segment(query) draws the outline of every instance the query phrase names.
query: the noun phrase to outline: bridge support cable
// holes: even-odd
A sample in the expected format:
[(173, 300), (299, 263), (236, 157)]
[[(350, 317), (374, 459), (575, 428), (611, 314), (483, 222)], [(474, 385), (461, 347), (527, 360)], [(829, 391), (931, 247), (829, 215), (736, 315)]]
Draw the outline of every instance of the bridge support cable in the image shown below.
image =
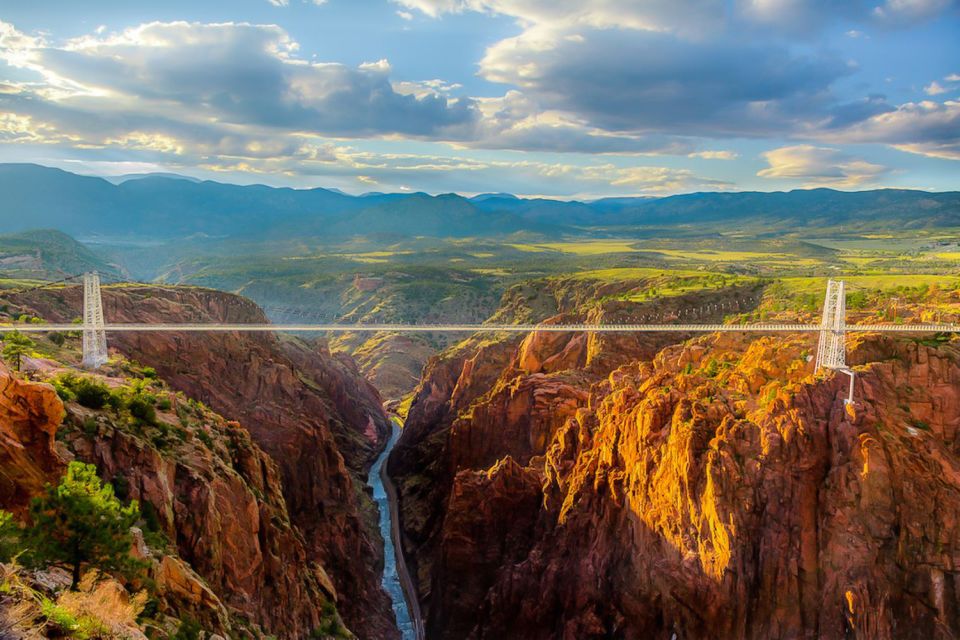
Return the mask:
[(842, 372), (850, 377), (850, 384), (848, 396), (844, 403), (849, 404), (853, 402), (853, 394), (855, 373), (845, 364), (846, 338), (845, 282), (841, 281), (828, 280), (826, 292), (817, 353), (816, 372), (826, 369)]
[(82, 363), (85, 368), (95, 370), (107, 362), (108, 354), (99, 273), (91, 272), (83, 275), (84, 295), (82, 344), (83, 356)]

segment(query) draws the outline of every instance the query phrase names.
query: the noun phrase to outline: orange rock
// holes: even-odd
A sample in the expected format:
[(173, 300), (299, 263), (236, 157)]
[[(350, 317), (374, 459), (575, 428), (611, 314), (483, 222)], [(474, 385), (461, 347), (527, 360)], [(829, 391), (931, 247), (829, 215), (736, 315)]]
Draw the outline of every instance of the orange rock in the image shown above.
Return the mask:
[(0, 363), (0, 507), (17, 512), (23, 512), (29, 503), (30, 499), (41, 492), (45, 484), (55, 482), (65, 468), (65, 462), (55, 449), (55, 435), (64, 415), (64, 408), (54, 389), (50, 385), (24, 381)]
[[(401, 443), (407, 455), (395, 465), (409, 519), (409, 548), (419, 554), (421, 596), (432, 638), (524, 637), (529, 639), (626, 637), (823, 638), (945, 638), (960, 635), (955, 575), (960, 555), (960, 350), (952, 343), (935, 348), (893, 337), (857, 336), (849, 360), (857, 364), (856, 406), (845, 408), (846, 376), (812, 377), (813, 336), (748, 337), (721, 333), (664, 348), (647, 363), (638, 358), (605, 370), (598, 363), (615, 361), (617, 354), (603, 351), (576, 368), (544, 374), (544, 362), (564, 349), (565, 341), (528, 336), (510, 361), (499, 360), (500, 375), (481, 384), (460, 379), (456, 386), (473, 392), (443, 399), (453, 361), (437, 362), (427, 372), (421, 390), (431, 389), (431, 412), (412, 412)], [(469, 373), (498, 362), (471, 363)]]

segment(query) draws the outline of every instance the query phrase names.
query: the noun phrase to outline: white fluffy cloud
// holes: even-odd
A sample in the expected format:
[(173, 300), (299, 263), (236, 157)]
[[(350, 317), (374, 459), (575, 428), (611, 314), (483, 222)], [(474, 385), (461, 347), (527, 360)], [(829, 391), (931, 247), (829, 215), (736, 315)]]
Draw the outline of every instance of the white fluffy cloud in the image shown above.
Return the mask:
[(268, 149), (299, 147), (302, 135), (342, 137), (400, 136), (489, 148), (600, 153), (687, 153), (694, 146), (688, 141), (660, 136), (617, 136), (544, 108), (516, 91), (482, 101), (457, 95), (463, 87), (437, 79), (422, 81), (394, 80), (388, 60), (373, 61), (356, 66), (308, 61), (299, 56), (299, 44), (276, 25), (176, 23), (149, 23), (114, 34), (96, 33), (56, 45), (18, 31), (11, 25), (0, 22), (0, 61), (36, 72), (43, 82), (13, 84), (6, 93), (0, 93), (0, 105), (11, 112), (60, 132), (61, 139), (74, 139), (88, 145), (116, 144), (122, 140), (133, 146), (170, 152), (261, 156)]
[(924, 20), (942, 13), (955, 5), (955, 0), (887, 0), (873, 9), (873, 15), (882, 20), (897, 23), (910, 22)]
[(817, 0), (736, 0), (729, 2), (718, 0), (393, 0), (399, 4), (432, 17), (467, 11), (484, 12), (512, 16), (525, 25), (580, 26), (599, 28), (631, 28), (699, 34), (717, 30), (728, 23), (745, 29), (752, 25), (762, 28), (774, 27), (791, 31), (802, 31), (818, 28), (832, 21), (844, 20), (857, 24), (879, 21), (888, 26), (901, 26), (934, 17), (955, 6), (956, 0)]
[(511, 16), (525, 25), (549, 25), (555, 28), (576, 26), (598, 28), (620, 28), (698, 32), (709, 23), (715, 23), (724, 17), (724, 3), (716, 0), (471, 0), (394, 0), (399, 4), (432, 17), (438, 17), (446, 13), (456, 13), (472, 11)]
[(960, 161), (960, 101), (948, 100), (942, 103), (931, 101), (904, 104), (895, 110), (877, 115), (843, 130), (832, 133), (830, 137), (837, 142), (872, 143), (886, 144), (911, 153)]
[(801, 181), (805, 185), (826, 186), (846, 188), (857, 187), (870, 184), (889, 172), (889, 168), (853, 157), (834, 148), (805, 145), (797, 145), (783, 147), (762, 153), (769, 166), (757, 173), (760, 177)]

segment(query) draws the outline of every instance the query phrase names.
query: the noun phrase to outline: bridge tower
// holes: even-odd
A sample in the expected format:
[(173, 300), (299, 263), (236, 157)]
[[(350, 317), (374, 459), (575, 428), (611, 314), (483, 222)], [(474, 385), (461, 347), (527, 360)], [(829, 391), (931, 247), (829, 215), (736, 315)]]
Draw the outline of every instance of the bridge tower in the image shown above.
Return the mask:
[(83, 366), (88, 369), (96, 369), (106, 363), (108, 359), (105, 325), (100, 286), (100, 278), (97, 272), (84, 273), (83, 280), (84, 286), (83, 331), (82, 343), (83, 353)]
[(849, 394), (845, 402), (849, 405), (853, 400), (854, 372), (846, 366), (845, 359), (846, 328), (845, 317), (845, 285), (843, 281), (828, 280), (820, 332), (816, 364), (816, 371), (819, 372), (824, 369), (839, 371), (849, 376), (850, 380)]

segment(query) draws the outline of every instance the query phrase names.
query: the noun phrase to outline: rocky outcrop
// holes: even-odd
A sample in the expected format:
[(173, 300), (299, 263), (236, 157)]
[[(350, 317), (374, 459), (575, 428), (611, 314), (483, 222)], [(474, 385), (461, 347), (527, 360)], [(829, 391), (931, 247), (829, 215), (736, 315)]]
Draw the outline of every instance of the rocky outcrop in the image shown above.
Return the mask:
[[(71, 401), (62, 403), (52, 385), (19, 379), (0, 364), (0, 475), (3, 479), (0, 508), (22, 513), (30, 499), (42, 492), (45, 484), (56, 484), (68, 459), (75, 458), (96, 465), (100, 476), (112, 483), (122, 500), (139, 500), (151, 546), (138, 531), (134, 554), (145, 562), (159, 613), (176, 619), (190, 616), (212, 633), (243, 635), (245, 630), (288, 637), (307, 637), (330, 616), (324, 604), (337, 601), (336, 589), (320, 565), (309, 558), (303, 538), (289, 518), (276, 463), (253, 442), (250, 435), (240, 424), (226, 420), (197, 403), (170, 392), (149, 387), (171, 407), (159, 413), (156, 422), (142, 423), (108, 409), (92, 410)], [(127, 382), (124, 378), (99, 378), (115, 389)]]
[[(275, 462), (253, 443), (247, 430), (195, 405), (172, 396), (174, 420), (166, 421), (161, 415), (160, 428), (145, 426), (132, 428), (110, 416), (69, 402), (63, 440), (80, 460), (95, 464), (102, 477), (120, 489), (125, 499), (138, 499), (151, 524), (171, 542), (179, 557), (161, 557), (156, 580), (202, 613), (201, 620), (215, 630), (223, 625), (209, 594), (216, 593), (230, 611), (267, 632), (292, 637), (305, 637), (320, 625), (323, 601), (334, 601), (337, 595), (322, 568), (309, 559), (302, 538), (290, 522)], [(191, 578), (193, 571), (204, 578), (206, 586)]]
[[(429, 365), (390, 469), (400, 485), (407, 554), (418, 553), (418, 583), (431, 638), (800, 638), (948, 638), (960, 634), (956, 569), (960, 546), (956, 523), (960, 513), (960, 348), (954, 343), (862, 335), (853, 340), (848, 360), (857, 365), (856, 405), (845, 407), (846, 376), (813, 377), (813, 335), (749, 338), (726, 333), (625, 351), (623, 343), (597, 343), (585, 353), (573, 336), (529, 335), (519, 344), (469, 344)], [(428, 454), (439, 459), (418, 467)]]
[[(439, 556), (447, 507), (460, 470), (486, 470), (508, 455), (524, 468), (545, 453), (562, 426), (589, 402), (589, 387), (621, 364), (653, 357), (661, 348), (677, 340), (676, 334), (624, 334), (620, 335), (540, 332), (520, 338), (492, 334), (476, 336), (434, 358), (426, 367), (400, 439), (387, 467), (397, 480), (408, 564), (414, 565), (421, 599), (429, 618), (432, 594), (437, 592), (433, 566)], [(643, 305), (627, 305), (615, 300), (597, 307), (594, 300), (629, 290), (628, 284), (601, 284), (555, 280), (547, 282), (547, 294), (526, 292), (524, 300), (516, 299), (524, 290), (518, 289), (505, 296), (504, 307), (495, 317), (500, 321), (527, 320), (547, 309), (561, 312), (542, 321), (550, 325), (575, 321), (618, 322), (647, 308)], [(717, 305), (745, 294), (742, 289), (732, 288), (713, 293)], [(701, 293), (671, 299), (662, 312), (700, 300)], [(525, 306), (531, 298), (537, 302), (536, 310)]]
[(356, 334), (342, 334), (331, 340), (331, 348), (348, 351), (355, 360), (366, 378), (375, 386), (387, 403), (397, 403), (417, 387), (423, 367), (436, 350), (423, 338), (406, 334), (395, 334), (379, 333), (372, 336)]
[[(460, 471), (455, 487), (457, 513), (484, 514), (482, 523), (460, 524), (461, 515), (445, 517), (443, 538), (484, 547), (471, 554), (497, 567), (484, 595), (461, 605), (478, 604), (470, 618), (443, 606), (433, 610), (429, 626), (448, 637), (491, 637), (512, 633), (527, 638), (678, 637), (950, 637), (960, 631), (952, 584), (960, 542), (954, 523), (960, 513), (960, 479), (955, 433), (960, 420), (960, 349), (949, 345), (936, 349), (912, 342), (866, 338), (853, 353), (870, 354), (857, 383), (858, 404), (850, 410), (843, 405), (845, 379), (812, 379), (808, 338), (763, 339), (748, 343), (745, 339), (719, 335), (662, 351), (653, 362), (621, 367), (593, 389), (588, 403), (557, 432), (541, 464), (532, 464), (526, 473), (545, 472), (535, 525), (517, 525), (519, 508), (493, 513), (481, 506), (492, 498), (464, 500), (459, 484), (472, 472)], [(495, 530), (514, 525), (536, 541), (517, 558), (518, 543), (498, 557)], [(445, 591), (442, 575), (457, 576), (458, 566), (443, 552), (432, 593)], [(491, 546), (473, 532), (486, 532)]]
[(0, 506), (7, 510), (22, 513), (28, 505), (30, 499), (41, 491), (45, 484), (58, 478), (65, 466), (62, 456), (58, 454), (55, 445), (55, 434), (64, 414), (64, 408), (52, 386), (23, 380), (0, 362)]
[[(349, 357), (331, 355), (323, 346), (268, 334), (219, 333), (207, 334), (142, 333), (111, 336), (113, 346), (130, 357), (155, 368), (170, 385), (243, 425), (256, 444), (276, 462), (290, 521), (303, 535), (307, 556), (324, 568), (338, 596), (338, 606), (349, 628), (362, 638), (392, 638), (397, 634), (388, 597), (379, 585), (384, 553), (371, 498), (360, 489), (367, 468), (385, 442), (390, 427), (376, 390), (362, 378)], [(104, 290), (104, 308), (108, 320), (120, 322), (265, 322), (263, 315), (252, 302), (229, 294), (194, 288), (131, 286)], [(79, 307), (73, 291), (64, 291), (56, 298), (47, 293), (31, 302), (46, 318), (71, 319), (70, 310)]]

